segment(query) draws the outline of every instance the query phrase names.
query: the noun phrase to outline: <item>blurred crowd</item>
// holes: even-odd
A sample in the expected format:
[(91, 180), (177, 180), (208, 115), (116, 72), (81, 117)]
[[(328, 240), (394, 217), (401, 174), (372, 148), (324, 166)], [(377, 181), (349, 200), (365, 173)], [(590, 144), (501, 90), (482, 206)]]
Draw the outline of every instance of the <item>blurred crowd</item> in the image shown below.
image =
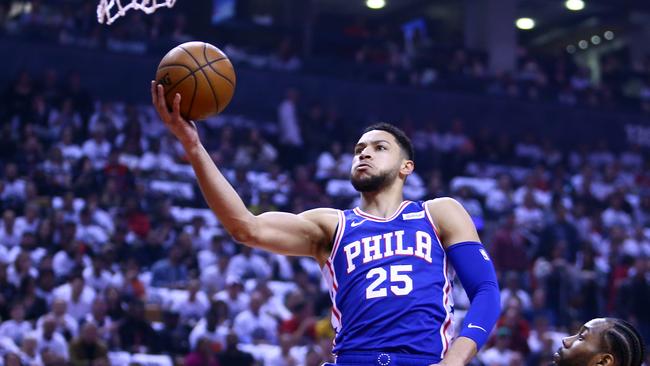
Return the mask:
[[(0, 351), (3, 365), (94, 365), (167, 362), (189, 365), (317, 365), (331, 358), (330, 300), (317, 263), (309, 258), (284, 257), (235, 244), (207, 208), (180, 145), (168, 134), (151, 106), (95, 100), (77, 74), (62, 75), (51, 69), (41, 75), (23, 73), (3, 89), (3, 103), (0, 107), (0, 315)], [(475, 361), (484, 365), (546, 365), (564, 335), (575, 332), (585, 320), (611, 314), (631, 321), (650, 341), (650, 167), (646, 151), (634, 146), (616, 152), (604, 141), (580, 144), (567, 151), (535, 135), (515, 136), (485, 128), (469, 133), (460, 119), (449, 121), (398, 121), (414, 141), (417, 171), (406, 181), (405, 198), (415, 200), (452, 195), (469, 211), (493, 259), (500, 280), (504, 310), (492, 338)], [(343, 209), (357, 206), (358, 195), (348, 181), (352, 147), (365, 121), (350, 122), (333, 109), (324, 108), (296, 90), (288, 90), (273, 122), (252, 121), (238, 116), (223, 115), (198, 124), (208, 152), (254, 214), (276, 209), (297, 212), (325, 205)], [(459, 282), (454, 290), (456, 327), (469, 305)]]
[[(324, 16), (313, 19), (312, 41), (300, 42), (304, 35), (270, 23), (262, 26), (251, 22), (234, 21), (232, 26), (222, 25), (215, 32), (222, 39), (230, 39), (226, 45), (208, 35), (206, 40), (220, 46), (238, 66), (302, 72), (341, 78), (448, 91), (456, 91), (533, 101), (546, 101), (572, 106), (650, 111), (650, 57), (632, 62), (623, 51), (599, 55), (598, 67), (576, 62), (576, 57), (563, 49), (549, 55), (518, 48), (516, 68), (509, 72), (490, 72), (485, 52), (468, 50), (444, 40), (435, 39), (431, 25), (420, 18), (403, 24), (391, 23), (373, 24), (364, 17), (333, 19)], [(96, 3), (91, 1), (71, 0), (63, 2), (52, 0), (34, 0), (28, 2), (0, 1), (0, 34), (68, 45), (105, 49), (115, 52), (162, 54), (180, 43), (194, 39), (192, 26), (182, 12), (157, 12), (149, 16), (133, 10), (109, 27), (96, 22)]]

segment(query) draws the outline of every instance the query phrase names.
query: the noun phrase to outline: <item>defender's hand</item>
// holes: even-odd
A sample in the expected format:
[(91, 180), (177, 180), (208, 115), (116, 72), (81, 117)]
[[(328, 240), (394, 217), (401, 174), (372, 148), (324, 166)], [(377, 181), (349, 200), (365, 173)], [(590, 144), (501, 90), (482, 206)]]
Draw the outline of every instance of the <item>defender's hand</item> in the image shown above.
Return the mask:
[(194, 122), (185, 120), (180, 114), (180, 109), (181, 95), (176, 93), (173, 103), (171, 113), (166, 103), (165, 96), (164, 87), (151, 80), (151, 87), (152, 103), (161, 119), (172, 134), (174, 134), (185, 148), (191, 148), (200, 144), (198, 132)]

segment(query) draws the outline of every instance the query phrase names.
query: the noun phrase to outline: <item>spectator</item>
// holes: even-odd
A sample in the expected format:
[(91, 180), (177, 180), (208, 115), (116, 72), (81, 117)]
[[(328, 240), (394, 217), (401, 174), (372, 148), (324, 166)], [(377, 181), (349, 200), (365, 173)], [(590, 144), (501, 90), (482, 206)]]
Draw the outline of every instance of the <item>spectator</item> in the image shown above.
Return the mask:
[(510, 329), (506, 327), (499, 327), (496, 332), (496, 338), (494, 346), (486, 348), (477, 356), (483, 364), (493, 366), (510, 366), (511, 361), (515, 356), (515, 352), (510, 349), (511, 335), (512, 333)]
[(91, 311), (84, 318), (85, 323), (90, 323), (96, 326), (99, 339), (103, 341), (106, 345), (111, 346), (113, 342), (113, 338), (115, 338), (118, 324), (107, 314), (107, 306), (105, 300), (100, 297), (96, 297), (92, 303)]
[(19, 232), (23, 233), (27, 232), (35, 234), (39, 225), (40, 221), (39, 214), (39, 208), (37, 203), (32, 201), (25, 206), (25, 210), (24, 215), (19, 217), (15, 219), (15, 224)]
[(513, 197), (513, 193), (511, 179), (509, 176), (504, 174), (499, 176), (497, 182), (497, 188), (487, 192), (485, 202), (487, 210), (494, 215), (501, 215), (505, 214), (514, 208)]
[(214, 295), (213, 300), (219, 300), (225, 302), (228, 306), (230, 315), (232, 319), (238, 314), (248, 308), (249, 299), (249, 295), (243, 291), (243, 283), (238, 277), (232, 276), (227, 276), (226, 281), (226, 289), (223, 290)]
[(199, 339), (206, 337), (210, 340), (210, 347), (214, 353), (224, 349), (226, 342), (226, 337), (228, 334), (230, 329), (229, 310), (227, 304), (222, 301), (215, 301), (202, 319), (196, 324), (189, 337), (190, 342), (190, 346), (193, 350), (197, 347)]
[[(67, 163), (72, 164), (78, 160), (83, 156), (83, 151), (81, 147), (73, 142), (74, 134), (73, 136), (74, 127), (67, 126), (62, 129), (60, 141), (56, 146), (60, 149), (64, 159)], [(70, 184), (66, 185), (69, 186)]]
[[(60, 278), (68, 276), (77, 266), (80, 267), (85, 266), (90, 264), (90, 261), (87, 256), (83, 253), (84, 247), (82, 243), (75, 239), (71, 238), (70, 241), (63, 242), (62, 249), (55, 254), (53, 260), (53, 266), (56, 276)], [(66, 223), (66, 226), (70, 227), (71, 230), (74, 234), (76, 231), (76, 225), (73, 223)]]
[(549, 320), (542, 316), (534, 319), (534, 328), (531, 330), (527, 340), (529, 349), (535, 358), (540, 358), (553, 353), (558, 349), (563, 346), (562, 341), (564, 337), (568, 336), (568, 334), (560, 332), (554, 331), (549, 327)]
[(0, 243), (6, 248), (10, 248), (18, 246), (20, 242), (22, 235), (22, 231), (18, 231), (21, 229), (16, 227), (15, 222), (15, 215), (14, 211), (8, 209), (3, 212), (3, 217), (0, 228)]
[(22, 341), (20, 352), (20, 357), (23, 363), (27, 365), (37, 365), (44, 364), (38, 351), (38, 339), (32, 334), (26, 334)]
[(223, 351), (219, 352), (218, 357), (219, 363), (224, 365), (241, 366), (251, 366), (255, 365), (255, 361), (252, 355), (248, 353), (239, 350), (237, 347), (239, 341), (237, 335), (233, 333), (229, 333), (226, 337), (226, 347)]
[(300, 123), (298, 117), (298, 108), (297, 104), (299, 99), (299, 94), (297, 90), (293, 89), (287, 89), (285, 98), (279, 106), (277, 114), (279, 129), (282, 133), (279, 137), (279, 141), (282, 147), (281, 156), (283, 161), (291, 162), (291, 166), (295, 163), (300, 161), (300, 150), (303, 145), (303, 141)]
[(299, 363), (297, 359), (291, 354), (291, 350), (294, 345), (295, 344), (291, 335), (287, 334), (283, 334), (280, 338), (280, 349), (278, 354), (272, 355), (268, 355), (265, 360), (264, 364), (267, 366), (297, 366)]
[(101, 252), (102, 246), (109, 240), (109, 233), (103, 228), (93, 219), (92, 214), (89, 208), (85, 207), (79, 212), (79, 219), (77, 223), (76, 239), (91, 247), (95, 253)]
[(541, 228), (544, 216), (543, 212), (536, 203), (532, 191), (525, 194), (523, 200), (523, 204), (515, 209), (515, 214), (516, 222), (522, 229), (527, 231), (532, 234), (538, 233)]
[(462, 186), (458, 188), (457, 196), (455, 198), (467, 211), (472, 219), (478, 231), (482, 230), (484, 226), (483, 209), (480, 203), (474, 196), (469, 186)]
[(145, 304), (140, 300), (134, 299), (129, 302), (126, 316), (121, 322), (118, 328), (119, 342), (119, 346), (123, 349), (135, 353), (147, 353), (155, 348), (156, 336), (155, 332), (149, 323), (145, 318)]
[(243, 311), (236, 316), (234, 320), (234, 330), (238, 336), (242, 343), (252, 343), (253, 339), (253, 333), (260, 329), (265, 333), (265, 339), (271, 343), (277, 343), (277, 321), (264, 312), (261, 312), (261, 309), (264, 304), (264, 300), (262, 294), (258, 292), (253, 292), (250, 296), (250, 300), (248, 309)]
[(186, 286), (188, 279), (188, 270), (185, 264), (181, 262), (181, 249), (175, 245), (170, 248), (168, 257), (167, 259), (163, 259), (155, 263), (152, 268), (152, 286), (161, 287), (181, 288)]
[(86, 140), (82, 146), (83, 153), (91, 162), (94, 169), (99, 170), (104, 168), (108, 160), (111, 149), (111, 145), (106, 138), (106, 127), (103, 125), (97, 125), (92, 132), (92, 139)]
[(521, 288), (520, 284), (521, 278), (517, 273), (513, 272), (508, 272), (505, 276), (505, 280), (506, 286), (501, 291), (501, 306), (505, 309), (511, 298), (515, 298), (521, 305), (523, 311), (525, 312), (531, 309), (532, 304), (531, 299), (527, 292)]
[(647, 310), (650, 309), (650, 259), (644, 256), (635, 258), (633, 270), (631, 268), (629, 277), (622, 282), (618, 296), (619, 303), (617, 308), (621, 315), (626, 319), (630, 319), (638, 329), (644, 339), (650, 338), (650, 312)]
[(47, 312), (47, 304), (44, 298), (37, 293), (36, 282), (32, 277), (28, 277), (23, 279), (18, 290), (17, 297), (22, 305), (24, 306), (25, 312), (25, 318), (31, 321), (36, 320)]
[(0, 195), (1, 199), (12, 204), (17, 204), (24, 201), (26, 194), (26, 181), (18, 176), (18, 166), (14, 163), (9, 163), (5, 165), (4, 172), (3, 189)]
[(580, 242), (578, 236), (578, 232), (575, 226), (570, 220), (568, 210), (561, 204), (555, 205), (553, 218), (549, 221), (543, 229), (540, 235), (539, 251), (538, 256), (543, 256), (548, 258), (554, 244), (560, 240), (567, 243), (567, 248), (566, 259), (570, 262), (575, 262), (577, 253), (580, 248)]
[(314, 304), (309, 300), (299, 300), (296, 304), (289, 309), (293, 312), (293, 316), (288, 320), (283, 321), (280, 325), (279, 330), (279, 334), (290, 334), (298, 344), (303, 344), (316, 339), (315, 326), (318, 320), (314, 315)]
[(196, 347), (193, 352), (187, 355), (185, 359), (185, 366), (219, 366), (220, 364), (212, 349), (210, 345), (210, 339), (203, 337), (198, 339)]
[(113, 279), (112, 274), (106, 268), (106, 263), (105, 258), (101, 255), (96, 255), (92, 257), (92, 266), (86, 267), (83, 271), (83, 278), (85, 283), (93, 290), (97, 293), (101, 293), (112, 283)]
[[(10, 317), (10, 302), (16, 296), (17, 290), (16, 286), (9, 282), (7, 278), (7, 268), (6, 264), (0, 262), (0, 319), (6, 319)], [(5, 254), (0, 253), (4, 257)]]
[(190, 327), (189, 329), (188, 324), (180, 322), (180, 317), (178, 313), (171, 311), (164, 311), (162, 315), (163, 328), (157, 331), (157, 348), (154, 352), (168, 354), (171, 356), (185, 354), (190, 351), (189, 343)]
[(73, 275), (68, 283), (54, 290), (54, 297), (66, 301), (68, 313), (79, 323), (90, 311), (92, 303), (95, 297), (95, 291), (84, 283), (85, 281), (81, 274), (78, 273)]
[(528, 269), (529, 265), (528, 256), (528, 242), (520, 230), (516, 225), (516, 217), (513, 213), (506, 215), (503, 219), (503, 224), (497, 230), (494, 235), (492, 245), (492, 257), (495, 263), (495, 267), (499, 272), (503, 273), (507, 271), (513, 271), (522, 273)]
[(66, 340), (62, 334), (57, 331), (57, 328), (59, 328), (58, 321), (53, 315), (46, 315), (42, 320), (40, 325), (34, 333), (34, 337), (37, 339), (38, 345), (38, 352), (42, 354), (45, 350), (50, 353), (50, 358), (63, 360), (68, 362), (69, 358), (68, 346)]
[(602, 216), (602, 221), (606, 228), (610, 228), (614, 226), (619, 226), (626, 227), (630, 226), (632, 222), (631, 217), (623, 208), (623, 198), (617, 194), (611, 195), (609, 207), (603, 211)]
[(197, 323), (197, 322), (206, 312), (210, 306), (208, 298), (204, 292), (200, 290), (200, 282), (195, 279), (191, 279), (187, 288), (187, 296), (184, 296), (172, 305), (172, 310), (176, 313), (180, 315), (180, 319), (183, 323), (191, 326)]
[(219, 257), (215, 263), (206, 267), (202, 266), (201, 275), (200, 279), (202, 288), (207, 295), (211, 296), (216, 293), (223, 291), (226, 287), (226, 275), (229, 264), (229, 258), (225, 255)]
[(66, 300), (59, 298), (54, 300), (51, 306), (52, 311), (39, 319), (37, 323), (37, 328), (42, 328), (45, 320), (53, 319), (55, 321), (56, 331), (63, 335), (68, 340), (77, 336), (78, 330), (78, 321), (67, 312), (68, 304)]
[(253, 248), (241, 245), (240, 248), (240, 253), (232, 257), (229, 263), (227, 274), (235, 278), (246, 279), (254, 278), (260, 280), (264, 280), (270, 278), (271, 273), (271, 269), (267, 261), (262, 257), (254, 252)]
[(85, 323), (81, 328), (80, 336), (71, 341), (69, 348), (70, 362), (72, 366), (81, 366), (85, 365), (100, 366), (109, 366), (108, 351), (106, 346), (98, 337), (98, 330), (95, 324), (89, 323)]
[(11, 307), (11, 319), (3, 322), (0, 326), (0, 337), (6, 337), (11, 339), (16, 344), (21, 344), (24, 335), (32, 330), (32, 326), (29, 322), (25, 320), (25, 311), (24, 306), (20, 303), (14, 303)]

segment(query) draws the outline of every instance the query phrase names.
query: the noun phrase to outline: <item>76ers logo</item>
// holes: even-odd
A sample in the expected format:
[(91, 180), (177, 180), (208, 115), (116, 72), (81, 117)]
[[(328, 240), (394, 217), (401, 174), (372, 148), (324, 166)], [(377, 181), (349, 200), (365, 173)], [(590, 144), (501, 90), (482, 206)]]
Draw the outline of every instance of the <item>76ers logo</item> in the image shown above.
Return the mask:
[(172, 84), (171, 79), (169, 73), (165, 73), (158, 81), (158, 83), (164, 85), (164, 86), (168, 86)]

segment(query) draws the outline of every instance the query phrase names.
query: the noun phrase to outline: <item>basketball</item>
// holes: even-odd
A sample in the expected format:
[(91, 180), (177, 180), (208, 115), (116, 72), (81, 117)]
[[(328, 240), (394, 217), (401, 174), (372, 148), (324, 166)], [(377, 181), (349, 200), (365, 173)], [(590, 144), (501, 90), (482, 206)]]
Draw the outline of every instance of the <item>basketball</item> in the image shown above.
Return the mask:
[(202, 120), (215, 115), (224, 110), (231, 100), (236, 84), (236, 78), (233, 66), (227, 56), (218, 48), (205, 42), (193, 41), (176, 46), (163, 57), (157, 68), (156, 79), (158, 83), (163, 85), (165, 89), (165, 98), (170, 110), (176, 92), (181, 94), (180, 114), (186, 119), (191, 120)]

